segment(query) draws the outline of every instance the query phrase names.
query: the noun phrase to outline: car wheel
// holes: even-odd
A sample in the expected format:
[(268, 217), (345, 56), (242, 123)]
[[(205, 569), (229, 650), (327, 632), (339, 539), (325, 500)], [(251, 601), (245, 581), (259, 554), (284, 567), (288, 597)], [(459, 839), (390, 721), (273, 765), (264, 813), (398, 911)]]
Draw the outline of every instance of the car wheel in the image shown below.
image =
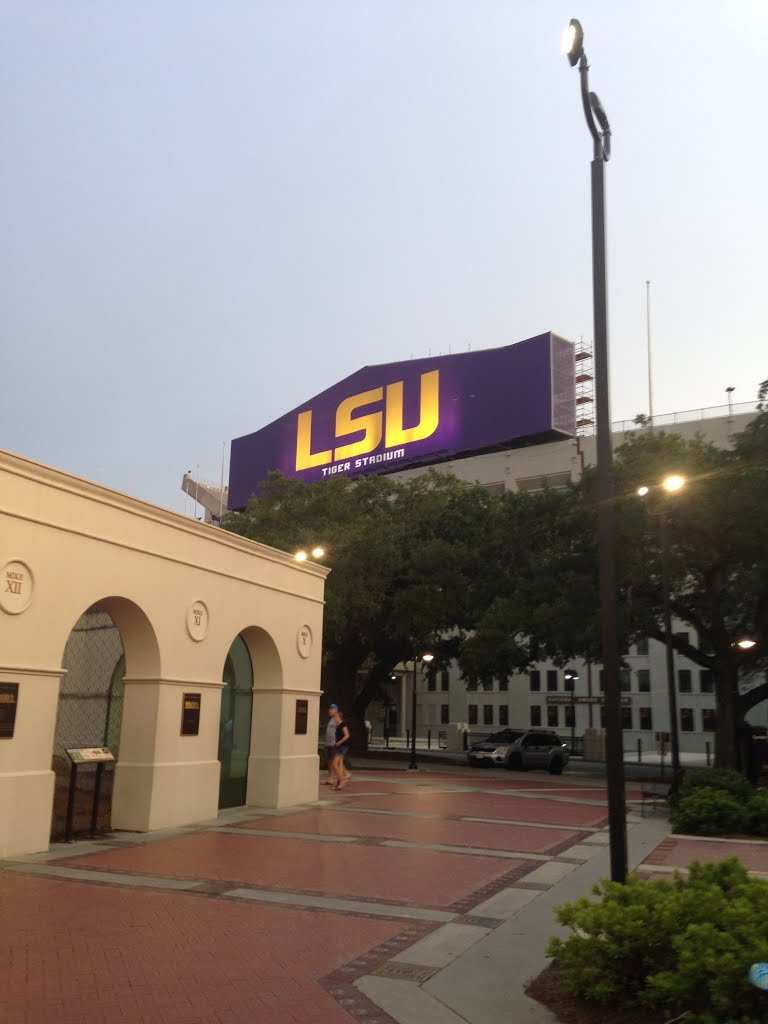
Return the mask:
[(505, 763), (505, 767), (510, 770), (524, 770), (524, 767), (521, 755), (518, 753), (511, 753)]
[(548, 770), (550, 774), (560, 775), (562, 773), (564, 765), (562, 759), (558, 757), (554, 757), (550, 763)]

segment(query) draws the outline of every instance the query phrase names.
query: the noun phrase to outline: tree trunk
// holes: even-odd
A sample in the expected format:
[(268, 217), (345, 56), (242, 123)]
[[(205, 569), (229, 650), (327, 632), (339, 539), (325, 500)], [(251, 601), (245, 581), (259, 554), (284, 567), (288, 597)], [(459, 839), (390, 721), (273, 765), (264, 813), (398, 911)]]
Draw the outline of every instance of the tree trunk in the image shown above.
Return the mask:
[(715, 749), (715, 767), (740, 770), (740, 760), (737, 740), (738, 718), (738, 667), (729, 661), (722, 669), (715, 673), (716, 714)]

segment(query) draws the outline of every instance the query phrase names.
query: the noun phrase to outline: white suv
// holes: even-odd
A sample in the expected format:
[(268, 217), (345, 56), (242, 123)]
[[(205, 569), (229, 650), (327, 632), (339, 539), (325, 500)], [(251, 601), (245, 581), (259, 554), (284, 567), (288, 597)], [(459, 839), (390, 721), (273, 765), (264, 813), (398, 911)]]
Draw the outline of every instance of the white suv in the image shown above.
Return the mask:
[(552, 774), (560, 774), (569, 760), (568, 747), (555, 733), (541, 730), (519, 730), (505, 729), (474, 744), (467, 753), (468, 760), (471, 765), (481, 767), (489, 767), (494, 764), (503, 766), (509, 769), (526, 770), (536, 768), (544, 768)]

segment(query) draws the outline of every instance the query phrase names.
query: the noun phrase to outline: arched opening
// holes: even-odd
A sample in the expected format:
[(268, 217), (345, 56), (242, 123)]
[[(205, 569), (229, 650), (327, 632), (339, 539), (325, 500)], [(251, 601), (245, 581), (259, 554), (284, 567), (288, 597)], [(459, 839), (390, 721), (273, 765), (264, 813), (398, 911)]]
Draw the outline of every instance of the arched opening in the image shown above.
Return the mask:
[[(72, 763), (66, 750), (107, 746), (116, 760), (103, 765), (96, 819), (97, 831), (106, 831), (111, 827), (113, 790), (118, 756), (127, 739), (123, 734), (124, 678), (129, 677), (159, 678), (160, 656), (154, 628), (144, 611), (130, 599), (111, 595), (92, 603), (75, 622), (67, 636), (61, 635), (62, 650), (61, 664), (64, 671), (59, 690), (52, 765), (55, 775), (55, 785), (50, 838), (58, 839), (65, 835)], [(78, 766), (72, 804), (73, 810), (72, 835), (91, 832), (97, 767), (94, 763)], [(133, 729), (142, 728), (144, 719), (133, 714)]]
[(224, 686), (221, 696), (219, 743), (218, 757), (221, 764), (219, 808), (240, 806), (245, 804), (250, 750), (254, 676), (250, 653), (242, 636), (238, 635), (231, 646), (226, 658), (223, 673)]
[[(98, 766), (94, 764), (77, 767), (76, 788), (70, 793), (72, 762), (66, 751), (79, 748), (108, 747), (116, 761), (119, 751), (125, 657), (121, 634), (104, 605), (96, 604), (87, 609), (76, 622), (69, 635), (63, 655), (64, 674), (60, 685), (52, 764), (55, 775), (55, 785), (51, 831), (51, 840), (61, 839), (65, 833), (69, 801), (72, 800), (72, 834), (90, 831)], [(104, 831), (110, 828), (112, 794), (114, 778), (114, 762), (108, 762), (102, 770), (96, 819), (97, 830)]]

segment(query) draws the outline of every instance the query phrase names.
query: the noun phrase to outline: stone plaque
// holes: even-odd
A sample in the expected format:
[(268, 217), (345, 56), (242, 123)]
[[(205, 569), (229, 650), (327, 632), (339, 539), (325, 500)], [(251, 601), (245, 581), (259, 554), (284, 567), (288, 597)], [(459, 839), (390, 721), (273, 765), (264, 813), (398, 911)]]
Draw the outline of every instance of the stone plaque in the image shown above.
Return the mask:
[(201, 702), (201, 693), (183, 693), (181, 735), (198, 735), (199, 731)]
[(14, 734), (15, 723), (18, 700), (19, 683), (0, 683), (0, 738), (12, 738)]
[(203, 601), (196, 601), (188, 608), (186, 623), (188, 633), (193, 640), (198, 642), (203, 640), (207, 636), (209, 621), (209, 613), (207, 607)]
[(297, 646), (299, 654), (304, 658), (308, 658), (311, 652), (313, 641), (313, 635), (309, 626), (305, 624), (299, 627), (297, 634)]
[(24, 612), (30, 605), (33, 593), (34, 581), (30, 568), (26, 563), (19, 561), (10, 561), (4, 565), (0, 573), (0, 607), (9, 614), (18, 614)]
[(295, 713), (295, 735), (306, 735), (308, 731), (308, 700), (304, 699), (297, 699)]

